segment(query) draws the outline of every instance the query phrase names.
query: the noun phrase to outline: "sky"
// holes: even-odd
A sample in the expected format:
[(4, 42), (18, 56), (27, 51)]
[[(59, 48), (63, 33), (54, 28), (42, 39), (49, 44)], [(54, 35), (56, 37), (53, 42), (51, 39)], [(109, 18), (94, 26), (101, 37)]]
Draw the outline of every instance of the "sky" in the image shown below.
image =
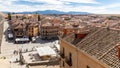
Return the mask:
[(19, 12), (28, 11), (33, 12), (31, 11), (36, 11), (41, 10), (39, 11), (48, 10), (55, 10), (67, 12), (71, 11), (82, 12), (86, 12), (98, 14), (120, 14), (120, 0), (0, 0), (0, 11), (4, 11), (15, 12)]

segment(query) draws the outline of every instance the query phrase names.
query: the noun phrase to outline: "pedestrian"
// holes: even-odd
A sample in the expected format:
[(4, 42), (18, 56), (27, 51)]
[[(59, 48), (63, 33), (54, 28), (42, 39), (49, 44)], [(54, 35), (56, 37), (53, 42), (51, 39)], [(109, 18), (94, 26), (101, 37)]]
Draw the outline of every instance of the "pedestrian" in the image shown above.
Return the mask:
[(15, 54), (17, 52), (14, 50), (13, 54)]

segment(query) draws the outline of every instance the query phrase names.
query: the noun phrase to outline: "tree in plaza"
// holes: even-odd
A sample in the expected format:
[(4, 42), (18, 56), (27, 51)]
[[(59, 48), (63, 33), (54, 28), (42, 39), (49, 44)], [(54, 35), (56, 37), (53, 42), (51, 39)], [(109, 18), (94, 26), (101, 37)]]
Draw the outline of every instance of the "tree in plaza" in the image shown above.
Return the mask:
[(11, 13), (8, 13), (8, 20), (11, 20)]
[(38, 15), (38, 21), (40, 21), (40, 15)]
[(17, 18), (18, 18), (17, 14), (16, 17)]

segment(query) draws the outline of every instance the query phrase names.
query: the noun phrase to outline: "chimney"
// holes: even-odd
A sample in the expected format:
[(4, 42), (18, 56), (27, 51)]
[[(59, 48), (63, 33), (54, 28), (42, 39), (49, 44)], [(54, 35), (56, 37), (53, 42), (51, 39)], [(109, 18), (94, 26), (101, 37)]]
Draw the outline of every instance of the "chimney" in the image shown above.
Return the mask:
[(67, 35), (67, 29), (63, 29), (64, 34), (62, 35)]
[(79, 28), (79, 24), (77, 23), (73, 23), (75, 24), (72, 24), (74, 31), (75, 35), (75, 39), (78, 39), (82, 38), (87, 34), (85, 33), (81, 33)]
[(118, 49), (117, 54), (118, 59), (120, 59), (120, 45), (118, 45), (117, 48)]
[(85, 37), (86, 34), (76, 33), (75, 34), (75, 38), (78, 39)]
[(87, 32), (81, 29), (74, 29), (75, 39), (79, 39), (85, 37), (87, 34)]

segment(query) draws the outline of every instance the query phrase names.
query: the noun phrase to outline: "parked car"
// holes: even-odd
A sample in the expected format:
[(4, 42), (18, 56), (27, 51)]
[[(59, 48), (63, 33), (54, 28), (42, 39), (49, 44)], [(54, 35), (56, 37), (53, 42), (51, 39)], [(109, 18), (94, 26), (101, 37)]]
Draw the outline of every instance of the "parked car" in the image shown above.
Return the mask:
[(13, 39), (13, 34), (11, 33), (6, 34), (8, 35), (8, 39)]
[(29, 38), (28, 37), (25, 37), (21, 38), (17, 38), (15, 39), (15, 43), (24, 43), (29, 42)]
[(34, 43), (36, 41), (36, 37), (32, 37), (32, 42)]

